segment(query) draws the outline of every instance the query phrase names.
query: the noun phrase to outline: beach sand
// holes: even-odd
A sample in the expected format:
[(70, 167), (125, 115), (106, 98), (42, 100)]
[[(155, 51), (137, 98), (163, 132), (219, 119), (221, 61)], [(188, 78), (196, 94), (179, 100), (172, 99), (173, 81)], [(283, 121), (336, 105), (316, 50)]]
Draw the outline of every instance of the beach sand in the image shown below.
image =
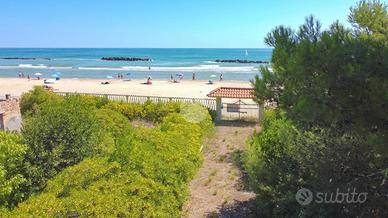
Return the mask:
[[(152, 85), (141, 84), (146, 80), (138, 80), (126, 81), (114, 79), (108, 81), (112, 84), (104, 85), (100, 84), (107, 79), (69, 79), (65, 78), (52, 85), (55, 91), (70, 92), (79, 92), (113, 94), (124, 94), (148, 96), (179, 97), (186, 97), (205, 98), (208, 93), (218, 87), (251, 87), (251, 83), (244, 81), (214, 81), (214, 84), (210, 85), (206, 81), (200, 80), (196, 81), (188, 80), (183, 80), (179, 83), (172, 83), (166, 80), (154, 80)], [(10, 94), (15, 97), (20, 97), (22, 93), (27, 92), (35, 86), (43, 86), (43, 80), (28, 80), (25, 78), (0, 78), (0, 97), (4, 97), (5, 94)]]

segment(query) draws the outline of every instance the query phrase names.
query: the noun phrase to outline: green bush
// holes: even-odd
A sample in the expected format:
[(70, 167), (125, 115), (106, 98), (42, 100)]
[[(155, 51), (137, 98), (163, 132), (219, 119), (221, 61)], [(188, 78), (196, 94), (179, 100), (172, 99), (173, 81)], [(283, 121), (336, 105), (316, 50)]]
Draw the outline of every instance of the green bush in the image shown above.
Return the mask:
[(38, 110), (40, 105), (47, 101), (59, 101), (64, 98), (52, 92), (44, 90), (43, 87), (37, 86), (35, 88), (27, 93), (23, 94), (20, 101), (20, 105), (21, 113), (24, 115), (30, 115), (34, 113)]
[(302, 136), (294, 126), (276, 111), (265, 112), (265, 118), (263, 121), (263, 131), (254, 135), (250, 140), (243, 157), (243, 165), (249, 176), (249, 182), (250, 186), (257, 194), (258, 213), (263, 216), (284, 217), (297, 217), (297, 210), (300, 206), (295, 200), (295, 192), (303, 183), (300, 166), (299, 155), (299, 148)]
[[(181, 208), (187, 196), (187, 185), (201, 164), (202, 156), (199, 150), (206, 130), (197, 123), (189, 123), (181, 114), (171, 113), (164, 118), (160, 126), (155, 128), (142, 128), (130, 129), (116, 141), (116, 147), (113, 153), (104, 157), (95, 157), (86, 159), (76, 165), (66, 168), (54, 178), (48, 182), (47, 186), (42, 193), (35, 195), (7, 215), (25, 217), (58, 216), (103, 217), (107, 216), (124, 217), (181, 217)], [(211, 120), (207, 115), (208, 122)]]
[(141, 104), (137, 103), (133, 103), (115, 102), (111, 101), (102, 107), (104, 109), (108, 109), (119, 112), (130, 120), (143, 117), (142, 116), (142, 112), (143, 108)]
[(114, 139), (119, 138), (123, 136), (130, 128), (130, 123), (128, 119), (119, 112), (109, 109), (98, 109), (100, 110), (96, 110), (96, 117), (99, 122), (99, 126), (107, 132), (111, 134)]
[(8, 133), (0, 131), (0, 207), (13, 207), (25, 197), (22, 190), (27, 181), (22, 172), (25, 155), (27, 151), (27, 146), (21, 143), (21, 139), (20, 135), (16, 134)]
[(22, 132), (24, 142), (28, 145), (29, 149), (26, 155), (26, 159), (28, 167), (28, 178), (33, 190), (39, 190), (43, 188), (47, 180), (63, 169), (79, 162), (86, 156), (93, 154), (100, 143), (101, 130), (96, 119), (95, 110), (90, 104), (84, 102), (80, 96), (73, 96), (65, 98), (63, 101), (48, 101), (40, 105), (40, 110), (33, 116), (24, 121)]
[[(374, 162), (375, 157), (368, 154), (373, 148), (365, 143), (365, 139), (361, 136), (345, 134), (340, 137), (326, 130), (317, 128), (309, 131), (302, 131), (298, 129), (281, 112), (271, 111), (265, 114), (262, 132), (254, 135), (249, 142), (243, 158), (243, 165), (249, 176), (249, 185), (257, 194), (257, 212), (264, 217), (312, 217), (317, 215), (317, 210), (320, 217), (329, 217), (355, 215), (364, 213), (371, 214), (383, 214), (386, 206), (376, 187), (381, 186), (381, 180), (375, 179), (381, 176), (387, 178), (387, 171), (378, 171), (378, 164), (373, 165), (365, 164)], [(308, 188), (315, 193), (319, 192), (331, 194), (338, 190), (344, 193), (352, 192), (354, 188), (359, 193), (364, 192), (368, 193), (368, 200), (362, 204), (346, 203), (314, 203), (303, 206), (296, 201), (295, 194), (301, 188)], [(362, 170), (367, 175), (375, 175), (375, 177), (359, 175), (355, 177), (352, 173)]]
[(179, 113), (181, 105), (181, 103), (177, 102), (170, 101), (168, 102), (157, 102), (147, 101), (143, 104), (143, 108), (142, 117), (147, 120), (154, 122), (161, 122), (165, 116), (166, 117), (169, 114), (174, 112)]
[[(57, 96), (49, 92), (37, 88), (23, 97), (26, 118), (23, 125), (22, 137), (15, 135), (7, 135), (8, 141), (2, 140), (0, 146), (13, 147), (16, 156), (7, 153), (7, 161), (0, 162), (0, 213), (6, 217), (67, 217), (71, 216), (92, 217), (116, 216), (121, 217), (180, 217), (182, 206), (187, 196), (188, 184), (203, 161), (200, 149), (203, 138), (214, 128), (210, 116), (204, 107), (173, 102), (155, 103), (148, 101), (144, 104), (116, 102), (110, 102), (103, 98), (76, 95), (63, 97)], [(144, 119), (161, 124), (154, 128), (132, 128), (129, 121), (133, 119)], [(29, 196), (31, 197), (11, 211), (7, 211)], [(26, 143), (24, 147), (19, 141)]]
[(157, 102), (147, 101), (143, 104), (137, 103), (113, 102), (109, 102), (101, 108), (109, 109), (120, 112), (130, 120), (137, 119), (143, 119), (154, 122), (161, 122), (163, 118), (167, 116), (169, 113), (178, 112), (180, 111), (181, 103), (175, 102)]

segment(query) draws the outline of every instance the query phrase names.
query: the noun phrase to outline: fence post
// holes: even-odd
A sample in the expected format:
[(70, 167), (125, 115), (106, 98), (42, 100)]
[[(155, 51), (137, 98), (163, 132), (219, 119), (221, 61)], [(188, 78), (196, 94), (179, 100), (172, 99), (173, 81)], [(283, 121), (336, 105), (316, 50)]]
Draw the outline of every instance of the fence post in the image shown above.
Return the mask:
[(222, 111), (221, 106), (222, 108), (222, 102), (221, 97), (217, 97), (216, 100), (216, 121), (220, 121), (222, 117)]
[(260, 104), (259, 102), (258, 107), (258, 120), (259, 122), (263, 120), (264, 116), (264, 109), (263, 111), (264, 107), (264, 104)]

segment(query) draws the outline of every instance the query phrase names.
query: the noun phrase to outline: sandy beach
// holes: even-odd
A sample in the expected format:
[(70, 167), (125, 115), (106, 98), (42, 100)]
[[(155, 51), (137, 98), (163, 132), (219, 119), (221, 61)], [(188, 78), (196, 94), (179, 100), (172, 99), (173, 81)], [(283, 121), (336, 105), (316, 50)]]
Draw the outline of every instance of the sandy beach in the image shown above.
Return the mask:
[[(140, 95), (153, 96), (176, 97), (189, 97), (204, 98), (209, 92), (218, 87), (224, 86), (225, 87), (250, 87), (251, 83), (244, 81), (216, 81), (211, 85), (207, 84), (207, 81), (199, 80), (194, 81), (190, 80), (184, 80), (179, 83), (172, 83), (166, 80), (154, 80), (152, 85), (141, 84), (146, 80), (138, 80), (126, 81), (114, 79), (108, 81), (111, 83), (107, 85), (102, 85), (101, 82), (107, 79), (72, 79), (66, 78), (58, 81), (52, 85), (55, 91), (72, 92), (102, 93), (111, 94), (123, 94)], [(43, 80), (37, 80), (33, 79), (29, 80), (25, 78), (0, 78), (0, 96), (4, 96), (6, 94), (10, 94), (13, 96), (18, 97), (22, 95), (22, 93), (27, 92), (35, 86), (43, 86)]]

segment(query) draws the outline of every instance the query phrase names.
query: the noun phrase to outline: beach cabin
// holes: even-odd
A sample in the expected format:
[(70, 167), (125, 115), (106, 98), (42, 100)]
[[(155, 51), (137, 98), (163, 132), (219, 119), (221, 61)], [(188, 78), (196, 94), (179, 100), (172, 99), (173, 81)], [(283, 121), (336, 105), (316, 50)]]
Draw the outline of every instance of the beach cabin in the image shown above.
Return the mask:
[(263, 106), (258, 104), (253, 101), (254, 95), (254, 88), (225, 87), (220, 87), (210, 92), (207, 96), (212, 98), (216, 98), (216, 120), (219, 121), (223, 119), (254, 119), (260, 121), (263, 116)]

